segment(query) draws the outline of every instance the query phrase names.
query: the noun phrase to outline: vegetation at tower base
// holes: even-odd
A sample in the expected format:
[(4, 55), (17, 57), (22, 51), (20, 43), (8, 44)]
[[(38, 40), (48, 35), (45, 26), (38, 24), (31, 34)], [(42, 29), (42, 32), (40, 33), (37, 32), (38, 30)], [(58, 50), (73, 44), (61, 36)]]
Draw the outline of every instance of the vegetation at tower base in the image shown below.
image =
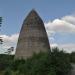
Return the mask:
[[(67, 53), (66, 53), (63, 51), (61, 50), (60, 52), (58, 48), (54, 48), (51, 53), (52, 54), (50, 54), (46, 52), (44, 53), (45, 52), (41, 52), (38, 54), (34, 53), (32, 57), (25, 60), (23, 59), (18, 59), (14, 60), (14, 56), (10, 55), (12, 56), (8, 55), (0, 55), (0, 70), (0, 75), (67, 75), (68, 73), (69, 72), (70, 72), (72, 68), (70, 63), (73, 63), (73, 61), (72, 61), (74, 59), (75, 60), (74, 56), (75, 56), (72, 52), (71, 54)], [(72, 54), (73, 54), (73, 58), (72, 60), (70, 58), (72, 58)], [(1, 65), (2, 63), (3, 65), (4, 66)], [(1, 74), (2, 73), (3, 71), (3, 74)]]

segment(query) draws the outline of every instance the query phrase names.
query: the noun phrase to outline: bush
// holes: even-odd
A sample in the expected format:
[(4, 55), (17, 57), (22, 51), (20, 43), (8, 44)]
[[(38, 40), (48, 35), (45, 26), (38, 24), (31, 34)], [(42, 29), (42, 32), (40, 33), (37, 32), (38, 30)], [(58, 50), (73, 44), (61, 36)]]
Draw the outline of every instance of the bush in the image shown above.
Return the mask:
[[(45, 52), (41, 52), (37, 54), (35, 52), (32, 57), (25, 60), (23, 59), (18, 60), (17, 58), (17, 60), (13, 60), (12, 58), (6, 61), (8, 64), (8, 65), (3, 65), (5, 66), (4, 71), (5, 69), (5, 75), (67, 75), (68, 73), (69, 71), (70, 73), (71, 68), (70, 59), (70, 55), (66, 53), (63, 51), (59, 51), (59, 49), (58, 48), (54, 48), (51, 53), (47, 52), (43, 53)], [(2, 61), (3, 62), (4, 58)], [(4, 63), (5, 64), (5, 61)]]
[(12, 73), (10, 69), (9, 68), (5, 70), (4, 75), (12, 75)]
[(7, 67), (11, 65), (12, 61), (13, 61), (14, 55), (12, 55), (0, 54), (0, 71), (3, 70), (7, 69)]
[(20, 64), (18, 65), (18, 69), (17, 69), (19, 72), (19, 74), (30, 75), (61, 75), (59, 74), (64, 75), (66, 74), (67, 75), (67, 73), (71, 70), (71, 66), (70, 61), (65, 52), (63, 51), (59, 51), (59, 49), (58, 48), (54, 48), (50, 54), (49, 53), (45, 53), (41, 52), (39, 54), (35, 54), (30, 58), (26, 60), (24, 64)]

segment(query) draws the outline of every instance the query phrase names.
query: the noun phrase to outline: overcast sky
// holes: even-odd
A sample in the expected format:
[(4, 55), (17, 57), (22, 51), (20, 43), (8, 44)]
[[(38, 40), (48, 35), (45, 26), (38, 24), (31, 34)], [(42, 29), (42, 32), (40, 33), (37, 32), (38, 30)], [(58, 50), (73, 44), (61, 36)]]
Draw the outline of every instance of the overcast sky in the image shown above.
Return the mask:
[(11, 46), (16, 47), (16, 45), (18, 37), (23, 21), (29, 12), (33, 9), (35, 9), (43, 20), (46, 28), (47, 34), (48, 32), (48, 36), (50, 43), (51, 47), (55, 47), (56, 46), (62, 49), (62, 47), (65, 51), (70, 52), (75, 51), (75, 0), (0, 0), (0, 16), (4, 17), (3, 18), (2, 27), (1, 26), (0, 36), (2, 36), (4, 41), (4, 44), (2, 45), (0, 45), (0, 53), (4, 53), (7, 49), (11, 47)]

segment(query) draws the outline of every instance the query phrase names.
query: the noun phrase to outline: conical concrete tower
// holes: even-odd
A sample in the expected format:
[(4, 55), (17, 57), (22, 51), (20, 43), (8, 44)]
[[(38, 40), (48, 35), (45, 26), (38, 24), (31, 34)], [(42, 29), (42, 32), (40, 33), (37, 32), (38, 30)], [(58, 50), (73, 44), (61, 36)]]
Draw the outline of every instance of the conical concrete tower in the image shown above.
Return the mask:
[(50, 48), (50, 47), (47, 35), (44, 25), (43, 21), (41, 19), (35, 10), (32, 10), (28, 15), (24, 21), (21, 29), (18, 41), (16, 51), (15, 58), (19, 58), (17, 59), (23, 58), (24, 59), (28, 58), (34, 54), (32, 53), (39, 53), (41, 51), (46, 52), (51, 49)]

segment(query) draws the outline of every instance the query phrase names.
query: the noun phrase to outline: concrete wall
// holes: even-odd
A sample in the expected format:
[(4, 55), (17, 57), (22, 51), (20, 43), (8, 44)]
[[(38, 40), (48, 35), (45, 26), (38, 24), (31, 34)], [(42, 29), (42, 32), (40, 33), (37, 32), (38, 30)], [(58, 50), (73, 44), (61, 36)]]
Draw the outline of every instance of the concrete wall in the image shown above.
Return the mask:
[(20, 33), (17, 45), (15, 57), (16, 58), (20, 59), (18, 58), (24, 58), (25, 59), (33, 55), (34, 51), (36, 53), (38, 53), (41, 51), (46, 52), (51, 49), (50, 48), (50, 47), (47, 35), (44, 25), (43, 21), (41, 19), (38, 15), (35, 10), (32, 10), (26, 18), (23, 23)]

